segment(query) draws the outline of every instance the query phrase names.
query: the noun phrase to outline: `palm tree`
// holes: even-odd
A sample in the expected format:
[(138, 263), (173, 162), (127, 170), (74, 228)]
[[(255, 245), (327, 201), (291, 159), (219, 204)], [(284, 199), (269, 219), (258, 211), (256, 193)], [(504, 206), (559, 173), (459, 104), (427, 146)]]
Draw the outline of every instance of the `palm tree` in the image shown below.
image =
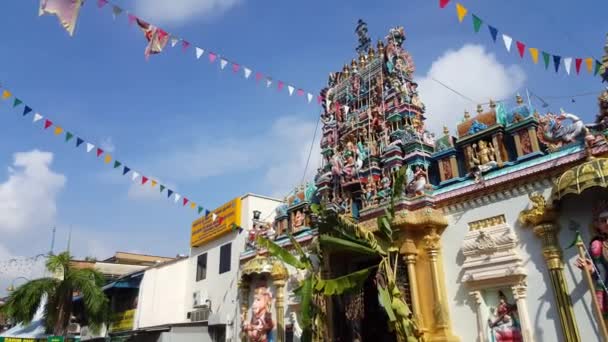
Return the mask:
[(57, 336), (65, 336), (72, 313), (74, 292), (82, 295), (88, 326), (97, 331), (102, 324), (107, 322), (109, 317), (109, 301), (102, 289), (105, 281), (103, 276), (99, 271), (92, 269), (77, 269), (71, 267), (71, 257), (68, 251), (57, 255), (50, 255), (46, 263), (46, 269), (57, 277), (48, 277), (32, 280), (20, 286), (10, 295), (2, 309), (5, 314), (16, 322), (27, 324), (32, 321), (36, 312), (46, 296), (46, 303), (44, 307), (44, 322), (47, 332), (52, 333)]

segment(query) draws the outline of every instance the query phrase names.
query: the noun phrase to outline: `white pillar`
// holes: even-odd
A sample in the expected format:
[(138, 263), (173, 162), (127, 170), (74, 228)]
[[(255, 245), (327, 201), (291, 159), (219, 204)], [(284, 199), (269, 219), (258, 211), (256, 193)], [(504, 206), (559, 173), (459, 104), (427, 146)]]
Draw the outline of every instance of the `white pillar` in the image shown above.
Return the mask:
[(526, 300), (527, 290), (527, 284), (523, 281), (511, 287), (514, 298), (516, 301), (520, 322), (520, 325), (522, 333), (522, 337), (524, 342), (533, 342), (534, 340), (532, 333)]
[(480, 291), (470, 291), (469, 294), (475, 306), (476, 317), (477, 325), (477, 342), (486, 342), (487, 338), (485, 330), (485, 322), (483, 321), (482, 308), (483, 299)]

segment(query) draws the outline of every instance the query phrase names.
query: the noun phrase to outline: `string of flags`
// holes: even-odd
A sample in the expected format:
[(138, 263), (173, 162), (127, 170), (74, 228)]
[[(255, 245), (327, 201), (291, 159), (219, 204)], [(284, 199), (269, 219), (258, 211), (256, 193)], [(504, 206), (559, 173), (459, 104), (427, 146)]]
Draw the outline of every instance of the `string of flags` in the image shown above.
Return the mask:
[(45, 260), (48, 255), (40, 254), (35, 256), (30, 257), (26, 257), (12, 258), (0, 261), (0, 274), (26, 274), (31, 273), (32, 269), (39, 264), (41, 260)]
[[(130, 177), (132, 181), (142, 186), (149, 186), (153, 188), (158, 188), (160, 194), (165, 194), (167, 198), (175, 203), (179, 203), (182, 207), (191, 209), (200, 214), (204, 211), (207, 216), (211, 213), (197, 202), (193, 201), (188, 197), (177, 192), (161, 182), (134, 169), (122, 161), (121, 162), (101, 147), (85, 139), (81, 136), (61, 125), (37, 112), (30, 106), (26, 104), (9, 90), (4, 88), (1, 93), (0, 97), (3, 101), (8, 102), (12, 101), (12, 108), (19, 110), (23, 118), (31, 117), (34, 125), (42, 126), (44, 131), (50, 131), (55, 136), (63, 139), (65, 143), (74, 144), (75, 149), (83, 149), (88, 153), (94, 153), (99, 160), (121, 173), (124, 176)], [(217, 220), (217, 215), (213, 214), (214, 216), (213, 220)]]
[[(487, 26), (488, 31), (494, 43), (501, 40), (507, 50), (510, 54), (514, 44), (520, 58), (523, 59), (527, 52), (534, 64), (538, 64), (541, 57), (545, 70), (548, 70), (551, 64), (556, 73), (558, 73), (561, 65), (568, 75), (574, 72), (572, 69), (574, 61), (574, 71), (579, 75), (584, 62), (588, 73), (597, 76), (600, 74), (603, 82), (608, 82), (608, 68), (602, 68), (602, 63), (593, 57), (572, 57), (553, 54), (546, 51), (529, 45), (521, 41), (514, 39), (511, 35), (504, 33), (499, 34), (499, 30), (494, 26), (486, 23), (477, 15), (468, 11), (470, 10), (460, 3), (456, 3), (455, 7), (457, 16), (459, 23), (463, 23), (469, 13), (472, 21), (472, 27), (475, 33), (479, 33), (483, 25)], [(442, 9), (446, 8), (451, 0), (439, 0), (439, 7)]]
[[(172, 47), (181, 46), (182, 51), (191, 55), (199, 60), (206, 54), (210, 64), (218, 64), (222, 72), (229, 65), (234, 74), (242, 74), (244, 80), (255, 79), (256, 83), (262, 83), (267, 88), (275, 87), (280, 93), (286, 87), (289, 96), (304, 97), (309, 105), (315, 97), (312, 92), (307, 91), (288, 82), (276, 79), (226, 57), (217, 52), (201, 47), (193, 45), (190, 41), (168, 32), (158, 26), (148, 22), (134, 14), (107, 0), (97, 0), (97, 7), (101, 10), (109, 7), (114, 20), (126, 13), (130, 27), (135, 24), (142, 30), (148, 43), (144, 51), (145, 56), (147, 61), (152, 55), (161, 54), (169, 43)], [(53, 15), (57, 16), (61, 24), (71, 37), (73, 36), (80, 10), (85, 0), (40, 0), (39, 15)], [(316, 97), (318, 105), (322, 103), (323, 97), (319, 95)]]

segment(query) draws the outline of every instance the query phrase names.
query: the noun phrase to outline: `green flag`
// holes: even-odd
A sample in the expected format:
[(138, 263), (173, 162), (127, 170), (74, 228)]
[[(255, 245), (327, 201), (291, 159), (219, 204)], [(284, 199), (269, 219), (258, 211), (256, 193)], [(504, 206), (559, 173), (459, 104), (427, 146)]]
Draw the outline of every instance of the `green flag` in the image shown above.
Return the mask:
[(595, 76), (597, 75), (602, 65), (599, 61), (595, 60), (595, 64), (594, 75)]
[(545, 66), (545, 69), (548, 69), (549, 64), (550, 60), (550, 54), (547, 53), (543, 51), (542, 53)]
[(199, 206), (198, 207), (198, 214), (199, 214), (203, 211), (203, 207)]
[(472, 16), (473, 20), (474, 30), (476, 33), (479, 32), (480, 28), (482, 24), (482, 20), (480, 18), (473, 14)]
[(162, 194), (163, 190), (164, 192), (165, 186), (161, 184), (160, 187), (160, 191)]
[(568, 249), (569, 249), (573, 247), (578, 243), (583, 241), (581, 236), (580, 231), (577, 230), (576, 233), (575, 237), (571, 244), (567, 247), (565, 248)]
[(72, 139), (74, 135), (70, 132), (66, 132), (65, 142), (67, 142), (71, 139)]
[(116, 159), (114, 163), (114, 168), (117, 168), (121, 166), (122, 165), (121, 162), (117, 161)]
[(20, 99), (16, 98), (14, 100), (13, 107), (16, 107), (23, 103)]

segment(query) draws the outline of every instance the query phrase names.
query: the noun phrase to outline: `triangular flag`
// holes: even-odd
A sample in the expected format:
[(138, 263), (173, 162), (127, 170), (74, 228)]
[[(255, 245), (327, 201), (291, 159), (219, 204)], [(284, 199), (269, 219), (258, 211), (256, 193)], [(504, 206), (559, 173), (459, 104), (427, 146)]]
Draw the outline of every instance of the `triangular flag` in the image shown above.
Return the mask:
[(187, 50), (190, 45), (190, 43), (188, 41), (182, 40), (182, 50), (185, 51)]
[(565, 68), (568, 75), (570, 74), (572, 58), (571, 57), (567, 57), (563, 60)]
[(198, 47), (196, 47), (196, 58), (199, 59), (203, 55), (204, 51), (204, 50)]
[(476, 15), (472, 14), (474, 30), (477, 34), (478, 33), (480, 29), (482, 24), (482, 20), (478, 17)]
[(318, 104), (322, 104), (324, 98), (320, 95), (318, 95), (317, 98), (317, 102)]
[(271, 86), (272, 82), (273, 81), (269, 78), (267, 78), (266, 81), (266, 86), (267, 88)]
[(122, 163), (116, 160), (115, 160), (114, 164), (114, 168), (117, 168), (121, 166), (122, 164)]
[(284, 86), (284, 82), (282, 81), (278, 81), (278, 85), (277, 86), (279, 91), (281, 91), (282, 90)]
[(200, 207), (199, 205), (198, 210), (198, 214), (199, 214), (203, 211), (203, 207)]
[(576, 58), (575, 61), (575, 65), (576, 73), (579, 74), (580, 74), (580, 68), (582, 63), (582, 59), (580, 58)]
[(549, 54), (546, 52), (542, 51), (543, 58), (545, 67), (545, 69), (547, 69), (549, 65), (550, 59), (550, 54)]
[(104, 152), (104, 150), (100, 148), (97, 148), (96, 153), (97, 157), (101, 156)]
[(122, 14), (123, 10), (123, 9), (118, 6), (114, 5), (112, 9), (113, 17), (115, 19), (120, 15)]
[(155, 187), (158, 183), (156, 180), (151, 180), (151, 187)]
[(598, 73), (602, 65), (599, 61), (596, 60), (595, 63), (594, 75), (595, 77)]
[(226, 66), (228, 63), (228, 61), (222, 58), (220, 62), (221, 69), (223, 70)]
[(458, 3), (456, 5), (457, 14), (459, 22), (462, 23), (468, 11), (462, 4)]
[(130, 170), (130, 168), (126, 166), (124, 166), (123, 169), (123, 176), (127, 174)]
[(141, 184), (144, 185), (148, 180), (148, 178), (144, 176), (142, 176), (142, 179)]
[(210, 62), (212, 63), (216, 60), (217, 56), (215, 53), (211, 52), (209, 53), (209, 57), (208, 57)]
[(95, 146), (92, 144), (87, 142), (86, 145), (86, 149), (87, 153), (91, 152), (94, 148)]
[(525, 50), (525, 44), (519, 41), (517, 41), (516, 44), (520, 57), (523, 58)]
[(349, 106), (345, 105), (343, 107), (345, 114), (346, 115), (348, 115), (350, 108)]
[(141, 175), (138, 172), (134, 171), (132, 173), (132, 181), (134, 181)]
[(32, 110), (32, 108), (26, 105), (24, 108), (23, 112), (23, 116), (25, 116), (31, 112)]
[(536, 48), (530, 48), (528, 49), (534, 63), (537, 64), (538, 62), (538, 49)]
[(45, 119), (44, 128), (47, 129), (53, 124), (52, 121), (51, 121), (47, 119)]
[(76, 147), (79, 147), (83, 142), (84, 144), (84, 140), (82, 138), (78, 137), (77, 138)]
[(312, 103), (311, 102), (313, 98), (313, 94), (309, 93), (308, 92), (307, 97), (308, 103)]
[(221, 225), (224, 220), (224, 218), (225, 217), (221, 216), (219, 217), (218, 218), (218, 223)]
[(209, 216), (210, 212), (209, 210), (205, 210), (205, 217)]
[(232, 65), (232, 69), (234, 73), (238, 72), (240, 68), (240, 65), (236, 63), (233, 63)]
[(72, 139), (74, 135), (70, 132), (68, 132), (70, 131), (66, 132), (65, 142), (67, 142), (71, 139)]
[(164, 190), (165, 188), (165, 186), (161, 184), (159, 187), (160, 189), (161, 194)]
[(171, 37), (171, 46), (174, 47), (178, 44), (176, 43), (180, 40), (176, 37)]
[(299, 96), (303, 96), (304, 94), (304, 90), (300, 89), (297, 90), (297, 95)]
[(5, 100), (11, 97), (11, 95), (12, 95), (10, 91), (6, 90), (4, 90), (2, 94), (2, 98)]
[(179, 200), (181, 196), (181, 195), (177, 193), (175, 193), (174, 197), (174, 201), (176, 204)]
[(495, 27), (488, 25), (489, 31), (493, 40), (493, 42), (496, 42), (497, 38), (498, 31)]
[(510, 50), (512, 42), (512, 38), (509, 36), (505, 34), (502, 35), (504, 44), (508, 52), (510, 52)]
[(106, 154), (104, 159), (104, 163), (108, 164), (109, 163), (110, 163), (112, 159), (111, 156), (112, 155)]
[(170, 198), (173, 193), (174, 192), (170, 189), (167, 189), (167, 197)]
[(442, 9), (446, 7), (450, 0), (439, 0), (439, 5), (441, 9), (442, 7)]
[(44, 117), (38, 113), (35, 113), (34, 116), (33, 121), (34, 123), (42, 119)]
[(215, 222), (217, 218), (217, 214), (213, 213), (212, 216), (212, 221)]
[(106, 0), (98, 0), (97, 3), (98, 8), (102, 8), (109, 2)]
[(129, 13), (128, 15), (128, 19), (129, 25), (130, 25), (134, 24), (137, 19), (138, 18), (134, 15)]
[(288, 91), (290, 96), (292, 96), (295, 89), (293, 86), (289, 85), (288, 86)]
[(16, 98), (14, 99), (13, 108), (14, 108), (18, 106), (23, 103), (20, 99)]
[(184, 197), (183, 200), (183, 206), (184, 206), (190, 201), (188, 199)]
[(256, 72), (256, 77), (255, 75), (256, 81), (256, 82), (261, 80), (263, 78), (263, 74), (259, 72)]
[(553, 55), (553, 60), (556, 73), (557, 72), (558, 72), (561, 59), (561, 56), (555, 55)]
[(593, 69), (593, 59), (591, 58), (586, 58), (586, 63), (588, 72), (591, 73)]
[(56, 126), (54, 130), (54, 135), (59, 135), (63, 132), (63, 128), (59, 126)]
[(191, 202), (190, 207), (191, 209), (195, 209), (196, 207), (196, 203), (195, 202)]
[(247, 80), (251, 75), (252, 71), (252, 70), (246, 67), (244, 67), (244, 75)]

